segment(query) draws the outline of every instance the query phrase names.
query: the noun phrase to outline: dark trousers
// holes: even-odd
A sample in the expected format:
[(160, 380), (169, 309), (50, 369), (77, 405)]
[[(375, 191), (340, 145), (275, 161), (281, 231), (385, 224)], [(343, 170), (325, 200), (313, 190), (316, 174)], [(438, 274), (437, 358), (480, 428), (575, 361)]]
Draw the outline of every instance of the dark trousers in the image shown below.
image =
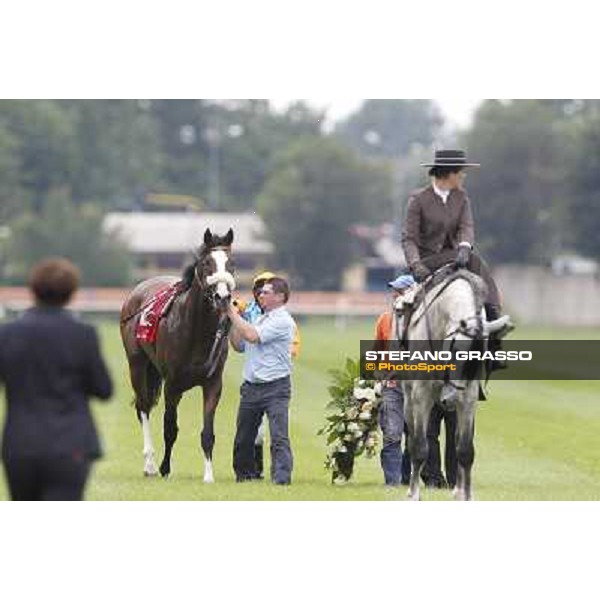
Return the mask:
[[(467, 268), (470, 271), (480, 276), (486, 282), (488, 289), (488, 294), (485, 303), (500, 307), (501, 303), (498, 289), (493, 279), (488, 265), (476, 252), (472, 252)], [(422, 260), (423, 264), (433, 271), (455, 260), (457, 253), (457, 249), (446, 249), (437, 254), (423, 257)]]
[(233, 466), (238, 482), (257, 478), (254, 450), (254, 444), (263, 415), (267, 414), (271, 443), (271, 480), (277, 484), (290, 484), (293, 465), (293, 459), (289, 437), (288, 413), (291, 394), (291, 384), (289, 376), (269, 383), (253, 384), (245, 381), (241, 388), (241, 396), (233, 454)]
[(444, 420), (445, 430), (445, 455), (444, 460), (445, 480), (451, 488), (456, 485), (457, 469), (456, 444), (456, 429), (457, 417), (455, 411), (447, 411), (438, 405), (434, 404), (429, 419), (427, 436), (429, 449), (428, 456), (423, 472), (423, 479), (427, 485), (432, 485), (436, 486), (444, 482), (444, 477), (441, 467), (441, 456), (439, 438), (441, 431), (441, 424)]
[(64, 457), (13, 457), (4, 460), (5, 474), (12, 500), (19, 501), (77, 501), (83, 499), (84, 490), (90, 469), (90, 462), (86, 459), (76, 459), (66, 456)]

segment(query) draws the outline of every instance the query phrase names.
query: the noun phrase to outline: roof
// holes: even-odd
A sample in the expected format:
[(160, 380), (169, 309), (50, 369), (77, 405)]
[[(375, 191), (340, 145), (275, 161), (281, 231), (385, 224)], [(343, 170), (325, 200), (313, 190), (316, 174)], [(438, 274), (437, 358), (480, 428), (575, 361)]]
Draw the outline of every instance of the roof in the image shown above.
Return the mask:
[(234, 240), (233, 247), (236, 253), (270, 254), (273, 250), (272, 244), (265, 239), (265, 229), (263, 221), (258, 215), (251, 213), (166, 213), (125, 212), (121, 213), (108, 213), (104, 218), (103, 229), (108, 232), (117, 232), (120, 238), (134, 253), (186, 253), (202, 244), (205, 228), (210, 228), (213, 233), (224, 235), (230, 227), (234, 229)]

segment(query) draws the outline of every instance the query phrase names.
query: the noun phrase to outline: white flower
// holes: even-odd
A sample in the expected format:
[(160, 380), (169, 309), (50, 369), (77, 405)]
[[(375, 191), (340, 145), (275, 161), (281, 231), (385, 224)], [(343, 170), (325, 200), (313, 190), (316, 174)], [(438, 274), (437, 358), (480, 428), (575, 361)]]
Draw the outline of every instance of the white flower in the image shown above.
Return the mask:
[(366, 442), (366, 447), (368, 448), (372, 448), (375, 446), (376, 442), (376, 440), (371, 437), (369, 437)]
[(367, 400), (368, 398), (366, 394), (367, 394), (368, 390), (362, 388), (356, 387), (355, 387), (353, 391), (353, 395), (355, 399), (360, 400)]
[(351, 433), (359, 430), (359, 426), (357, 423), (353, 422), (350, 422), (347, 427), (347, 431), (351, 432)]
[(337, 432), (342, 433), (346, 431), (346, 427), (344, 423), (340, 423), (337, 427), (336, 430)]
[(343, 440), (348, 442), (353, 440), (353, 435), (351, 434), (346, 434), (343, 438)]
[(358, 439), (363, 437), (363, 433), (359, 430), (354, 433), (354, 438)]
[(383, 386), (382, 382), (377, 382), (373, 388), (376, 396), (382, 396)]
[(367, 411), (363, 412), (361, 412), (359, 416), (360, 419), (366, 421), (371, 419), (371, 412)]
[(366, 401), (362, 406), (362, 410), (363, 412), (367, 411), (371, 411), (373, 407), (373, 402), (371, 401)]
[(363, 389), (355, 388), (354, 393), (354, 397), (358, 400), (375, 401), (376, 397), (374, 389), (370, 388)]
[(348, 409), (345, 414), (346, 418), (352, 420), (356, 419), (358, 415), (358, 409), (354, 407), (349, 409)]

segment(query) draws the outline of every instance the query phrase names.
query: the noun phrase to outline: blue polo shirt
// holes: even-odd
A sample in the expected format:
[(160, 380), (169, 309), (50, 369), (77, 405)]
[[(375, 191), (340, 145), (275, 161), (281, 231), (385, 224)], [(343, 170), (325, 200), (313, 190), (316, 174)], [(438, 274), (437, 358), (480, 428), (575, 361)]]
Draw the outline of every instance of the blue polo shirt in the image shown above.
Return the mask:
[(253, 324), (258, 333), (259, 339), (257, 343), (244, 342), (245, 362), (243, 376), (245, 381), (252, 383), (261, 383), (273, 381), (290, 375), (292, 367), (290, 348), (293, 338), (296, 324), (284, 305), (260, 316)]

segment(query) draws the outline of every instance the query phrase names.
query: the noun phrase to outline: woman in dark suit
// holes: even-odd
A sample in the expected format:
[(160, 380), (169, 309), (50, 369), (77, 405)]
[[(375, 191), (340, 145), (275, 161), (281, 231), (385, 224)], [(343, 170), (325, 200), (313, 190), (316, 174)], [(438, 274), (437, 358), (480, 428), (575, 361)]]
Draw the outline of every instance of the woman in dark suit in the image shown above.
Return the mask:
[(94, 328), (79, 321), (65, 308), (79, 284), (79, 272), (73, 264), (63, 259), (48, 259), (38, 264), (32, 271), (29, 285), (37, 304), (15, 321), (0, 326), (0, 382), (4, 384), (7, 403), (7, 413), (2, 439), (2, 460), (12, 500), (81, 500), (92, 462), (101, 456), (100, 445), (89, 407), (89, 396), (107, 399), (112, 395), (112, 382), (100, 352), (97, 336)]
[(488, 296), (486, 300), (486, 313), (489, 320), (495, 320), (501, 317), (501, 303), (498, 289), (485, 262), (474, 249), (475, 239), (473, 216), (470, 201), (464, 189), (465, 170), (469, 167), (479, 167), (478, 163), (468, 162), (464, 150), (443, 150), (435, 152), (434, 162), (421, 165), (430, 168), (431, 184), (412, 195), (409, 201), (403, 229), (402, 242), (407, 262), (418, 281), (424, 281), (433, 271), (452, 261), (458, 268), (466, 268), (482, 277), (488, 286)]

